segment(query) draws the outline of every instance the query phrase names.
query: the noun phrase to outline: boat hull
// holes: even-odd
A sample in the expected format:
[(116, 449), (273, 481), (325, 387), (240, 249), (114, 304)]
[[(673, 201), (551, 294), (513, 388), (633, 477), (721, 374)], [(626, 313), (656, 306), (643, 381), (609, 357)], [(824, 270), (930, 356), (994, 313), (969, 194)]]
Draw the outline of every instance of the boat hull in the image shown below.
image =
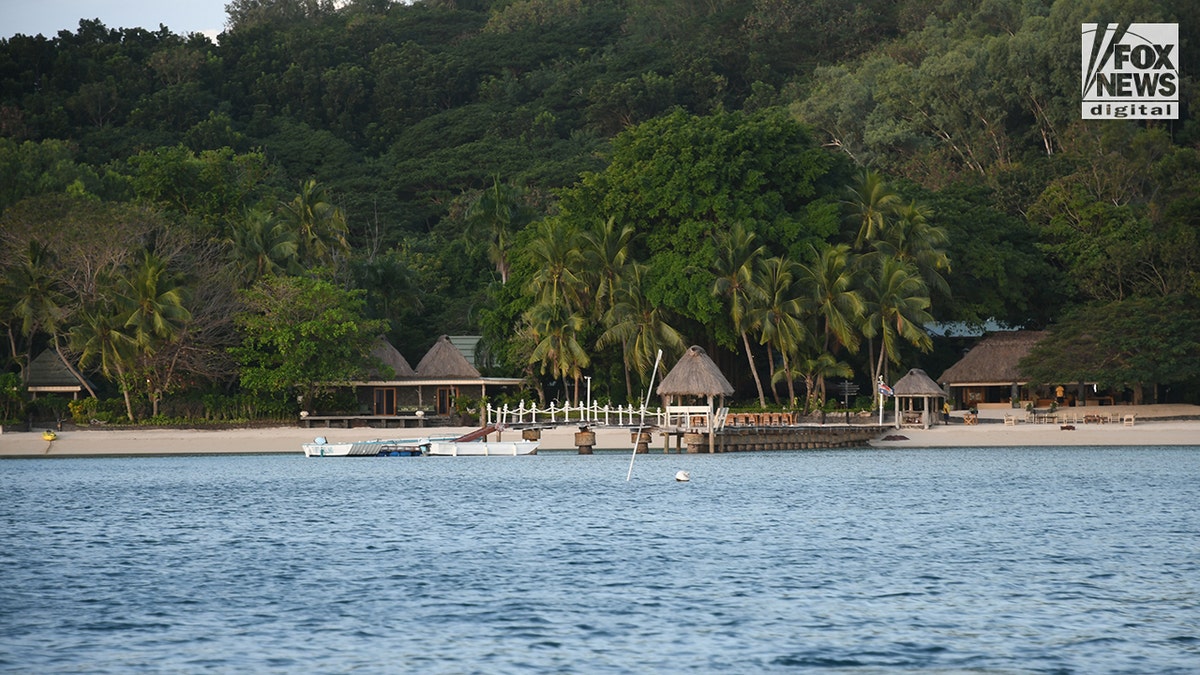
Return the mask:
[(407, 439), (378, 439), (366, 441), (331, 443), (322, 438), (318, 438), (311, 443), (302, 443), (302, 450), (307, 457), (383, 456), (420, 456), (426, 454), (427, 441)]
[(510, 442), (500, 441), (487, 442), (479, 441), (461, 442), (429, 440), (428, 454), (434, 456), (509, 456), (536, 455), (539, 442), (535, 441), (514, 441)]

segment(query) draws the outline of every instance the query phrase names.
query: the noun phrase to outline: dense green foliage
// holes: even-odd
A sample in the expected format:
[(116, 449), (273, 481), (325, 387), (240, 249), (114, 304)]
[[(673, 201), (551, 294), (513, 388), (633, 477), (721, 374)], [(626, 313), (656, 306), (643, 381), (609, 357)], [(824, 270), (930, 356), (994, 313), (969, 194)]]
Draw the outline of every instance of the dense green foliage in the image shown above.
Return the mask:
[(239, 364), (241, 386), (252, 392), (289, 392), (295, 387), (301, 391), (301, 396), (311, 399), (322, 385), (364, 378), (370, 349), (386, 326), (384, 321), (366, 319), (363, 314), (365, 304), (363, 291), (344, 291), (324, 280), (301, 277), (272, 277), (264, 278), (242, 294), (246, 310), (236, 318), (243, 335), (242, 343), (230, 349)]
[[(924, 327), (932, 321), (1076, 329), (1087, 316), (1194, 317), (1199, 281), (1200, 128), (1193, 117), (1200, 7), (1160, 0), (1019, 1), (671, 0), (350, 0), (233, 0), (220, 40), (80, 21), (77, 30), (0, 40), (0, 321), (7, 331), (6, 370), (20, 373), (43, 348), (79, 358), (101, 385), (124, 395), (127, 416), (171, 396), (301, 387), (351, 372), (366, 340), (384, 331), (406, 356), (417, 359), (440, 334), (480, 334), (506, 374), (523, 374), (541, 395), (565, 398), (589, 375), (598, 396), (631, 401), (644, 385), (659, 347), (670, 361), (688, 344), (702, 344), (736, 383), (739, 398), (824, 398), (825, 377), (873, 378), (940, 359)], [(1184, 117), (1171, 123), (1082, 121), (1078, 110), (1080, 24), (1085, 21), (1178, 21)], [(285, 347), (338, 358), (336, 366), (274, 362), (261, 292), (315, 283), (344, 332), (313, 330)], [(1134, 389), (1171, 382), (1176, 396), (1197, 397), (1199, 378), (1188, 368), (1124, 357), (1118, 372), (1087, 377)], [(1049, 381), (1083, 375), (1049, 359), (1038, 373)], [(1118, 345), (1095, 337), (1097, 348), (1121, 353), (1162, 348)]]

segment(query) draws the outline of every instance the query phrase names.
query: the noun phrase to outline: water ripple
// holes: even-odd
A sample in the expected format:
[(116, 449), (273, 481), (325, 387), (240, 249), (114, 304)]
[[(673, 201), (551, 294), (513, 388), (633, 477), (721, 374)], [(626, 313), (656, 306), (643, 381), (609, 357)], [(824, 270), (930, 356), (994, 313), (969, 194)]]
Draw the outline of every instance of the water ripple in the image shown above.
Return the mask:
[[(0, 559), (7, 577), (0, 589), (0, 672), (155, 672), (473, 673), (788, 672), (1190, 673), (1200, 670), (1200, 574), (1200, 449), (1000, 449), (875, 450), (638, 457), (634, 481), (624, 481), (628, 456), (548, 454), (516, 462), (482, 458), (341, 461), (269, 456), (8, 461), (0, 475)], [(681, 467), (693, 473), (690, 484), (676, 484), (672, 477)]]

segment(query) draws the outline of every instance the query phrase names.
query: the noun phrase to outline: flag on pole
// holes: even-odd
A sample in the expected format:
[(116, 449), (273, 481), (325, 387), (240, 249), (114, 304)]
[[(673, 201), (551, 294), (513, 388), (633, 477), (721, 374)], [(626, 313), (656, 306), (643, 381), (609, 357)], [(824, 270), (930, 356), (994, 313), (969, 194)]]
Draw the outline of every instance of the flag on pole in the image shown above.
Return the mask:
[(894, 396), (894, 392), (892, 388), (885, 383), (881, 382), (879, 384), (879, 392), (886, 396)]

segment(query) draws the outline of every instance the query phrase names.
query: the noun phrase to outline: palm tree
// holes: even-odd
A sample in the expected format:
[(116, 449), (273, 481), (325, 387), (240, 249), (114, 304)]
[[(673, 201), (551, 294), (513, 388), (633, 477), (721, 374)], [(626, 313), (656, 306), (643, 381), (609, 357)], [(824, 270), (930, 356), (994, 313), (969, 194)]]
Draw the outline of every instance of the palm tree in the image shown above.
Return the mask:
[(527, 251), (536, 269), (530, 283), (530, 290), (539, 302), (553, 305), (560, 304), (570, 309), (579, 308), (582, 296), (581, 289), (583, 284), (579, 274), (583, 260), (576, 229), (562, 219), (550, 218), (538, 223), (535, 236), (527, 247)]
[(626, 386), (627, 401), (635, 401), (630, 371), (637, 372), (641, 381), (645, 382), (650, 375), (659, 350), (675, 355), (682, 353), (686, 347), (682, 334), (668, 323), (662, 306), (649, 300), (642, 291), (644, 287), (643, 279), (647, 269), (645, 265), (632, 263), (623, 283), (614, 289), (614, 301), (604, 317), (605, 330), (597, 341), (597, 347), (601, 348), (616, 343), (621, 343)]
[(280, 205), (280, 215), (298, 235), (301, 257), (305, 262), (332, 263), (338, 254), (345, 254), (350, 250), (346, 238), (348, 228), (345, 216), (341, 209), (330, 202), (326, 189), (314, 179), (309, 179), (301, 183), (299, 192), (291, 201)]
[(243, 282), (250, 286), (260, 278), (269, 274), (279, 275), (291, 272), (298, 266), (298, 256), (300, 248), (297, 232), (289, 227), (288, 223), (261, 209), (248, 210), (243, 220), (234, 226), (226, 243), (231, 249), (235, 264), (240, 269)]
[[(118, 287), (114, 298), (125, 329), (132, 340), (138, 355), (143, 362), (149, 362), (161, 348), (174, 342), (181, 336), (192, 316), (185, 304), (185, 289), (176, 275), (170, 271), (165, 261), (149, 252), (145, 252), (140, 264), (118, 279)], [(152, 404), (152, 415), (157, 415), (159, 402), (169, 383), (169, 375), (164, 381), (150, 382), (148, 394)]]
[(749, 310), (761, 332), (761, 343), (772, 346), (779, 351), (782, 361), (782, 370), (788, 385), (789, 400), (793, 406), (796, 400), (793, 375), (789, 363), (790, 356), (797, 355), (803, 345), (812, 341), (813, 337), (804, 320), (804, 304), (800, 289), (796, 282), (797, 264), (779, 256), (760, 261), (760, 302)]
[(810, 355), (796, 360), (792, 366), (794, 374), (803, 378), (805, 385), (805, 391), (806, 395), (804, 409), (805, 414), (816, 407), (819, 401), (825, 401), (825, 390), (818, 390), (816, 385), (830, 377), (838, 377), (849, 378), (853, 376), (853, 370), (850, 365), (842, 361), (838, 361), (833, 354), (825, 352), (815, 356)]
[[(823, 384), (831, 377), (853, 377), (854, 369), (850, 368), (850, 364), (843, 362), (828, 352), (824, 352), (814, 357), (805, 358), (796, 368), (804, 378), (805, 402), (805, 411), (818, 400), (822, 401), (827, 400), (826, 389)], [(817, 389), (814, 394), (814, 385)]]
[(904, 340), (924, 351), (932, 349), (932, 340), (923, 328), (933, 320), (928, 310), (931, 305), (927, 285), (912, 264), (893, 257), (883, 257), (866, 285), (867, 307), (865, 318), (864, 333), (870, 338), (879, 337), (879, 354), (873, 367), (872, 378), (873, 383), (883, 374), (886, 362), (899, 363), (900, 340)]
[(518, 188), (500, 183), (499, 177), (494, 175), (491, 187), (481, 192), (468, 206), (465, 213), (468, 237), (487, 242), (489, 260), (493, 262), (503, 284), (507, 283), (511, 266), (509, 256), (512, 236), (529, 221), (530, 212), (522, 203), (522, 194)]
[(894, 217), (883, 229), (879, 238), (873, 245), (875, 251), (913, 264), (929, 286), (948, 294), (949, 286), (942, 273), (950, 271), (950, 261), (944, 246), (949, 242), (949, 236), (945, 229), (931, 224), (933, 209), (911, 200), (908, 204), (900, 204), (893, 209)]
[[(9, 328), (9, 338), (14, 358), (20, 366), (22, 381), (28, 381), (28, 365), (32, 360), (32, 351), (36, 333), (49, 333), (50, 343), (61, 363), (93, 398), (95, 393), (91, 386), (64, 352), (59, 331), (69, 319), (68, 294), (64, 289), (66, 285), (55, 273), (54, 263), (55, 257), (49, 247), (31, 239), (19, 263), (6, 270), (0, 285), (6, 295), (3, 302), (9, 313), (4, 322)], [(17, 322), (26, 341), (24, 361), (17, 358), (17, 342), (12, 330), (12, 321)]]
[(24, 382), (28, 377), (28, 365), (32, 360), (33, 354), (34, 336), (39, 333), (46, 333), (55, 336), (65, 312), (64, 305), (65, 299), (59, 280), (52, 274), (53, 254), (49, 248), (36, 240), (31, 240), (18, 263), (5, 272), (5, 285), (10, 295), (12, 317), (20, 326), (20, 334), (26, 338), (26, 354), (22, 368)]
[(123, 395), (128, 418), (131, 422), (135, 420), (131, 399), (132, 378), (128, 374), (132, 368), (136, 352), (136, 345), (133, 339), (123, 331), (124, 318), (114, 312), (99, 308), (82, 311), (79, 322), (70, 331), (70, 342), (72, 349), (80, 354), (79, 359), (81, 368), (89, 367), (94, 363), (98, 365), (100, 371), (106, 378), (116, 381)]
[[(802, 288), (808, 288), (807, 309), (819, 322), (823, 340), (821, 351), (830, 354), (835, 353), (838, 347), (844, 347), (851, 353), (857, 353), (859, 341), (858, 329), (865, 309), (865, 304), (857, 286), (859, 274), (852, 264), (848, 245), (842, 244), (811, 249), (811, 262), (798, 266), (798, 282)], [(818, 374), (817, 384), (822, 399), (826, 398), (825, 376)]]
[(741, 336), (750, 370), (756, 385), (761, 408), (767, 407), (763, 386), (757, 370), (748, 334), (757, 328), (749, 318), (748, 307), (752, 300), (751, 296), (757, 292), (756, 273), (757, 262), (766, 252), (766, 246), (756, 244), (756, 235), (739, 222), (733, 224), (727, 235), (718, 238), (718, 251), (713, 271), (716, 276), (712, 290), (714, 294), (729, 298), (731, 317), (734, 328)]
[(614, 217), (597, 222), (596, 229), (581, 232), (583, 275), (587, 279), (593, 300), (593, 315), (598, 318), (603, 317), (616, 300), (617, 290), (622, 284), (624, 275), (628, 273), (630, 248), (635, 234), (634, 227), (627, 225), (617, 228)]
[(851, 264), (849, 246), (843, 244), (823, 247), (819, 252), (815, 247), (811, 249), (812, 262), (798, 266), (798, 282), (802, 288), (808, 288), (809, 310), (820, 320), (823, 337), (823, 349), (830, 352), (838, 345), (844, 346), (852, 353), (857, 351), (858, 341), (857, 327), (865, 307), (861, 294), (856, 287), (858, 273)]
[(138, 346), (143, 348), (159, 340), (166, 341), (173, 339), (185, 322), (191, 319), (191, 313), (184, 305), (184, 288), (175, 274), (170, 271), (165, 261), (150, 252), (145, 252), (140, 264), (118, 279), (118, 290), (115, 298), (119, 308), (125, 318), (124, 327), (131, 330), (133, 339)]
[(590, 365), (590, 358), (577, 339), (586, 326), (586, 320), (582, 315), (571, 312), (564, 304), (552, 302), (538, 302), (526, 312), (526, 321), (531, 329), (531, 336), (536, 343), (530, 356), (530, 364), (540, 364), (543, 375), (549, 366), (552, 376), (563, 379), (564, 387), (568, 376), (574, 379), (574, 397), (577, 404), (582, 369)]
[(861, 250), (871, 241), (877, 238), (893, 208), (900, 203), (900, 197), (889, 187), (881, 174), (869, 169), (864, 169), (857, 183), (847, 188), (847, 199), (843, 202), (848, 208), (847, 219), (857, 226), (855, 249)]

